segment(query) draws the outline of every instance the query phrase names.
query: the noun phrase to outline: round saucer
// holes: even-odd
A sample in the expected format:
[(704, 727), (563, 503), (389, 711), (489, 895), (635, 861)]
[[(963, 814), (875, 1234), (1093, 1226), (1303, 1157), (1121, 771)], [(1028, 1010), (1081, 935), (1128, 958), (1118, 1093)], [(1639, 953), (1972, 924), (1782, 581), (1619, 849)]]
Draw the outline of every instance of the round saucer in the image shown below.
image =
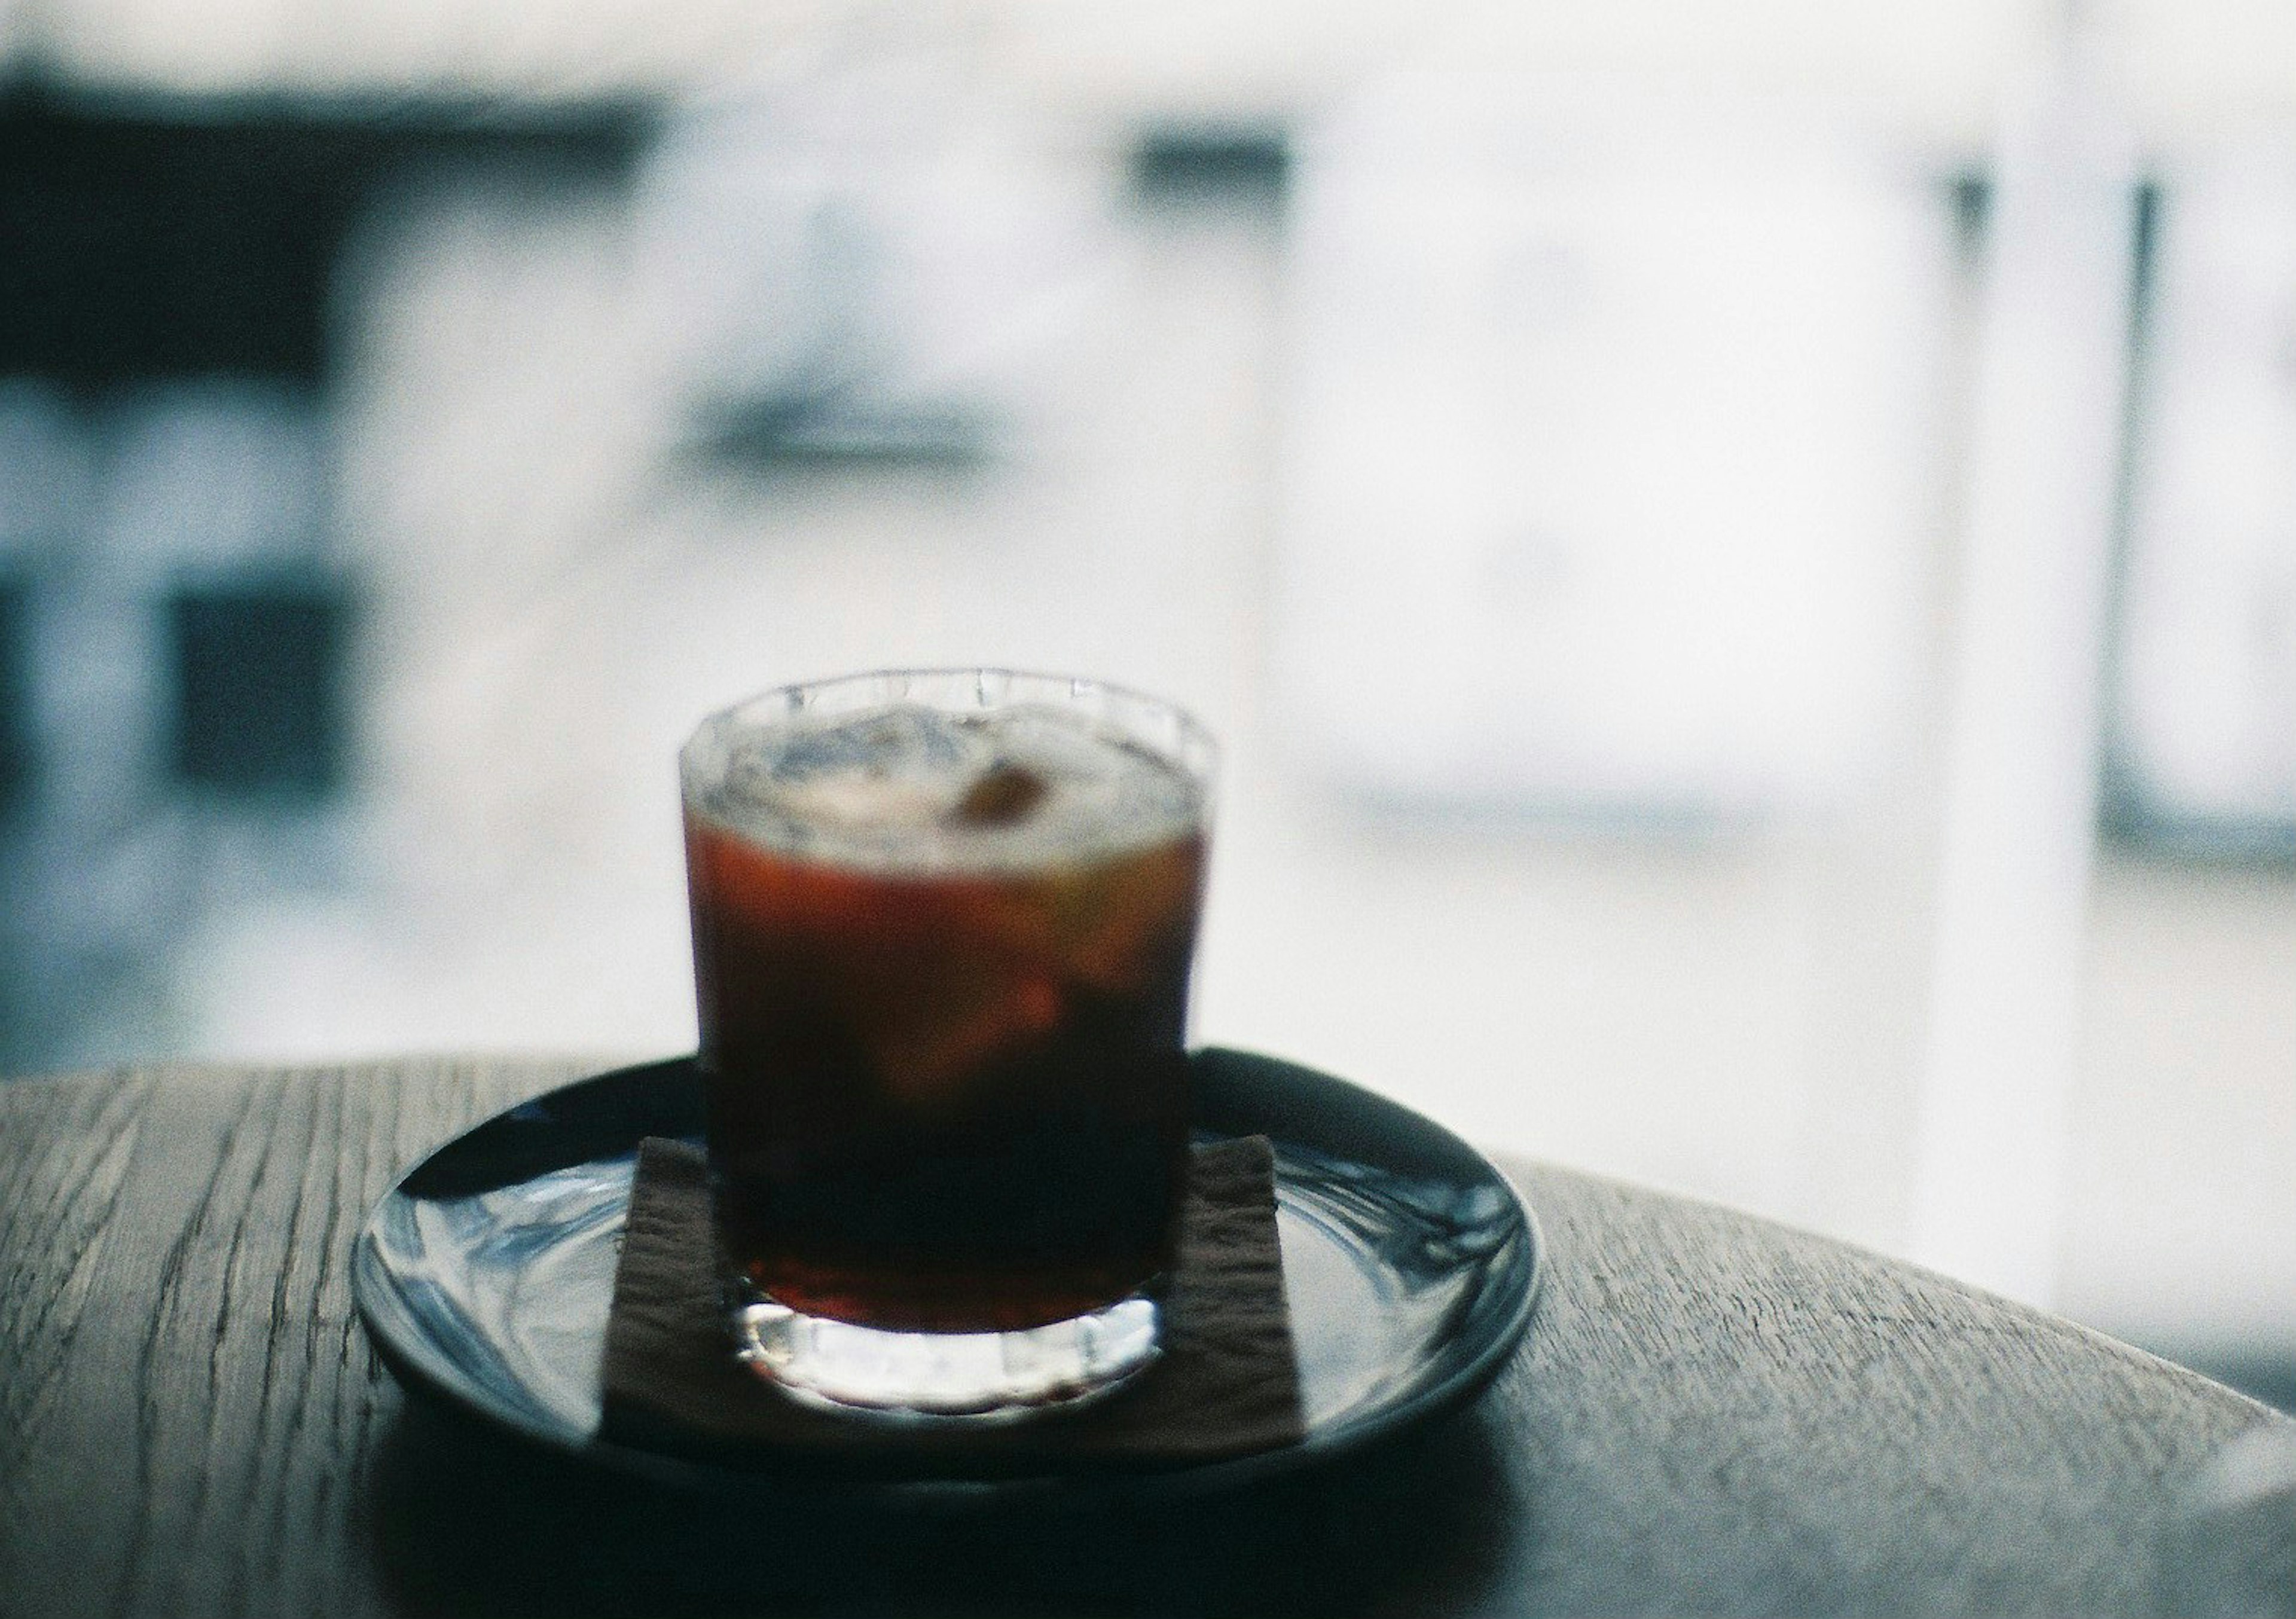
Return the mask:
[[(1192, 1054), (1198, 1138), (1267, 1135), (1275, 1154), (1279, 1228), (1305, 1423), (1300, 1442), (1215, 1461), (1145, 1472), (1078, 1462), (1042, 1476), (948, 1477), (945, 1460), (930, 1476), (905, 1476), (897, 1466), (858, 1486), (879, 1492), (995, 1495), (1092, 1482), (1160, 1493), (1222, 1488), (1328, 1460), (1459, 1406), (1502, 1368), (1530, 1320), (1541, 1273), (1541, 1235), (1519, 1194), (1488, 1160), (1448, 1132), (1400, 1105), (1339, 1079), (1255, 1053), (1212, 1048)], [(699, 1139), (703, 1121), (700, 1075), (691, 1057), (603, 1073), (511, 1109), (444, 1146), (399, 1180), (372, 1213), (356, 1244), (352, 1280), (357, 1307), (372, 1338), (400, 1379), (484, 1421), (570, 1455), (685, 1484), (767, 1487), (791, 1480), (787, 1460), (762, 1451), (750, 1466), (717, 1465), (600, 1439), (600, 1366), (606, 1317), (637, 1144), (648, 1135)]]

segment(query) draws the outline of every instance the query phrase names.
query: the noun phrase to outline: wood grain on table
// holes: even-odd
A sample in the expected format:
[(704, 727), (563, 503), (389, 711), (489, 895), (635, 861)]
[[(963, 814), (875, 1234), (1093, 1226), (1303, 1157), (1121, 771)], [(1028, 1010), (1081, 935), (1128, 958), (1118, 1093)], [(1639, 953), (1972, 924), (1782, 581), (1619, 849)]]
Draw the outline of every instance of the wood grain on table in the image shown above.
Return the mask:
[(391, 1061), (298, 1069), (157, 1068), (0, 1083), (0, 1615), (890, 1613), (2144, 1613), (2156, 1607), (2158, 1552), (2185, 1484), (2233, 1435), (2283, 1418), (2209, 1380), (2064, 1322), (1837, 1244), (1726, 1211), (1551, 1167), (1511, 1163), (1551, 1245), (1547, 1288), (1524, 1347), (1487, 1397), (1461, 1415), (1341, 1466), (1214, 1499), (1111, 1510), (921, 1515), (686, 1496), (569, 1466), (405, 1395), (378, 1362), (352, 1312), (350, 1244), (368, 1209), (403, 1169), (477, 1120), (607, 1062), (499, 1059)]

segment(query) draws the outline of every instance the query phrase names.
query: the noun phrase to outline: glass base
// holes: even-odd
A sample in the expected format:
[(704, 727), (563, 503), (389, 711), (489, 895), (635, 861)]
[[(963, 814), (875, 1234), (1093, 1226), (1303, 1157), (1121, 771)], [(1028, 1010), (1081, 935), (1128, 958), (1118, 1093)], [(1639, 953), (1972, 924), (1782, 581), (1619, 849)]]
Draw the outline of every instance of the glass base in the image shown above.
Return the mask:
[(804, 1403), (839, 1411), (994, 1421), (1072, 1406), (1112, 1393), (1145, 1370), (1159, 1354), (1159, 1306), (1145, 1295), (1135, 1295), (1087, 1315), (1026, 1330), (966, 1334), (882, 1330), (803, 1313), (758, 1297), (734, 1310), (736, 1354), (755, 1372)]

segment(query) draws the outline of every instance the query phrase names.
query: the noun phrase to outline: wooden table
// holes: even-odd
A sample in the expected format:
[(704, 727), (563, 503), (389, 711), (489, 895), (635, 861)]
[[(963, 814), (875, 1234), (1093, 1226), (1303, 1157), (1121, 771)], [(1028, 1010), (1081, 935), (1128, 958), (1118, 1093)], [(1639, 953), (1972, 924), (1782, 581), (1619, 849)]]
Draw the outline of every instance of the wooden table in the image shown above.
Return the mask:
[(898, 1517), (797, 1503), (774, 1515), (570, 1468), (405, 1396), (372, 1353), (352, 1311), (346, 1262), (365, 1212), (399, 1170), (480, 1117), (603, 1063), (396, 1061), (290, 1071), (173, 1067), (0, 1084), (0, 1615), (865, 1613), (2118, 1613), (2154, 1608), (2158, 1550), (2180, 1488), (2234, 1434), (2283, 1419), (2217, 1384), (2071, 1325), (1840, 1245), (1723, 1210), (1537, 1165), (1509, 1165), (1540, 1214), (1553, 1250), (1546, 1294), (1522, 1351), (1490, 1393), (1468, 1411), (1341, 1468), (1210, 1500), (1111, 1512)]

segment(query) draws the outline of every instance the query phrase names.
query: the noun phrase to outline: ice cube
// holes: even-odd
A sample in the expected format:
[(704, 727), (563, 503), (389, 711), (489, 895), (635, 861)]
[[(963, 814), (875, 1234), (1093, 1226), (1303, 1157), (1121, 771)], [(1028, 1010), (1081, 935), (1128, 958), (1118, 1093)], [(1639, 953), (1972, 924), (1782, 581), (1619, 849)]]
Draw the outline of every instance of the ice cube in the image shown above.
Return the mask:
[(708, 814), (767, 845), (873, 864), (947, 869), (1039, 865), (1173, 836), (1195, 820), (1199, 800), (1185, 774), (1082, 715), (1049, 707), (1022, 707), (985, 713), (949, 714), (913, 703), (842, 715), (814, 716), (740, 738), (727, 761), (723, 789), (702, 801)]
[(825, 775), (871, 775), (955, 782), (978, 765), (981, 744), (957, 718), (920, 707), (903, 706), (848, 716), (780, 734), (767, 765), (775, 781), (793, 783)]
[(933, 826), (942, 815), (947, 798), (933, 782), (906, 776), (876, 774), (865, 770), (822, 773), (795, 782), (782, 784), (776, 797), (785, 813), (811, 826), (862, 829), (921, 829)]

